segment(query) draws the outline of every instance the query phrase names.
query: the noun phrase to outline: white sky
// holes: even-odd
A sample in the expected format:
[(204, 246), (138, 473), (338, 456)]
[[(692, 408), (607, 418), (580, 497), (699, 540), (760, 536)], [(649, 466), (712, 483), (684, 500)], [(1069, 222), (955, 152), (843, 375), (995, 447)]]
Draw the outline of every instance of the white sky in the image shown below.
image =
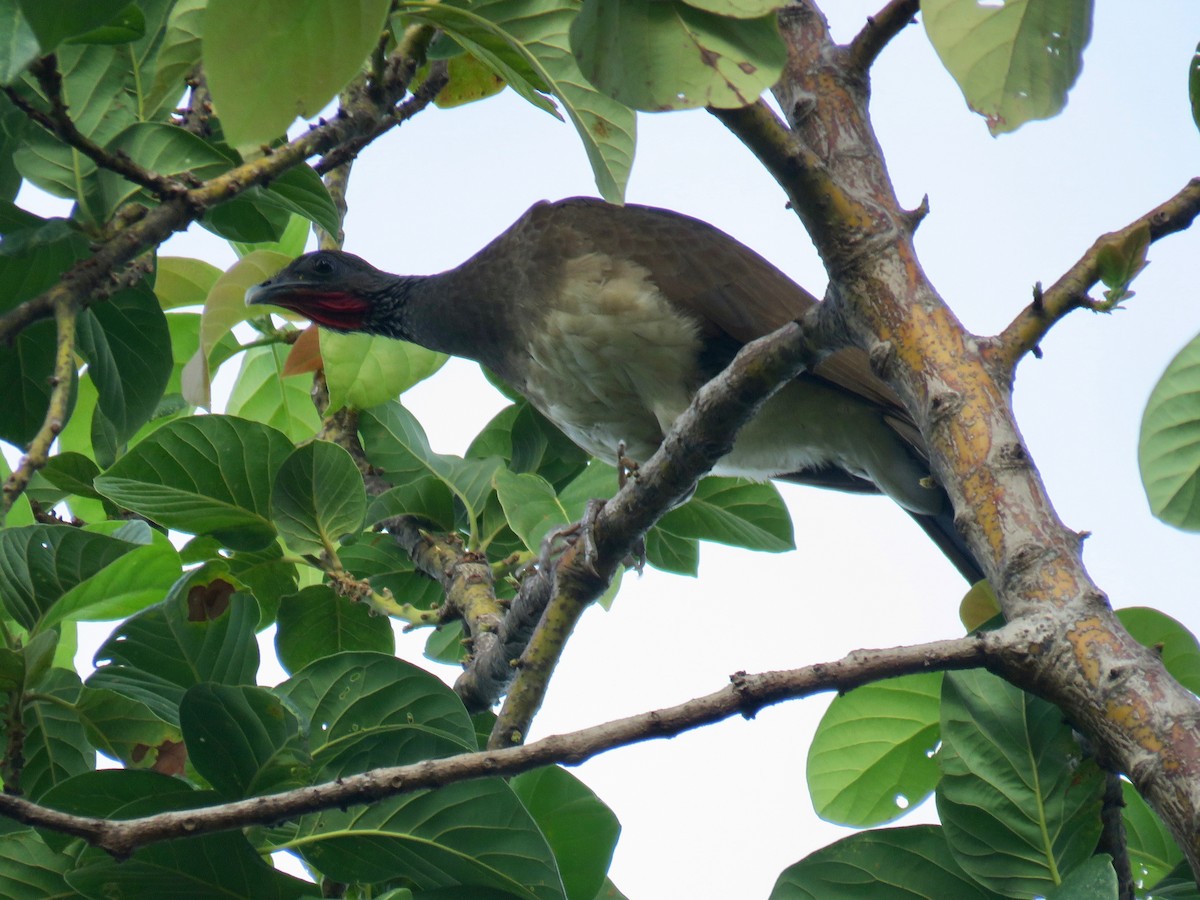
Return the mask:
[[(997, 332), (1028, 302), (1034, 281), (1052, 283), (1102, 232), (1118, 228), (1174, 193), (1200, 171), (1200, 137), (1190, 119), (1186, 89), (1187, 67), (1200, 35), (1200, 5), (1186, 0), (1133, 3), (1100, 0), (1083, 74), (1062, 117), (995, 140), (970, 112), (918, 27), (909, 28), (886, 51), (875, 69), (873, 115), (899, 196), (911, 208), (928, 192), (932, 209), (916, 242), (929, 277), (969, 329), (985, 335)], [(589, 610), (567, 651), (531, 738), (683, 701), (720, 688), (731, 672), (786, 668), (837, 658), (853, 648), (891, 646), (957, 635), (962, 581), (905, 515), (886, 501), (783, 486), (796, 526), (797, 551), (773, 556), (705, 545), (699, 581), (664, 575), (627, 576), (613, 611)], [(1022, 364), (1016, 389), (1017, 418), (1060, 514), (1070, 528), (1091, 531), (1084, 562), (1116, 606), (1152, 605), (1200, 630), (1196, 600), (1199, 544), (1150, 517), (1136, 470), (1137, 429), (1146, 398), (1167, 362), (1200, 328), (1196, 288), (1200, 234), (1194, 231), (1156, 243), (1126, 311), (1107, 317), (1075, 312), (1044, 343), (1045, 359)], [(850, 831), (816, 820), (804, 784), (807, 744), (828, 700), (814, 697), (684, 736), (609, 753), (575, 770), (616, 812), (624, 828), (610, 876), (629, 897), (765, 897), (781, 869)], [(456, 265), (497, 235), (534, 201), (597, 192), (574, 131), (507, 94), (459, 110), (427, 112), (366, 150), (352, 174), (346, 248), (393, 272), (431, 273)], [(819, 297), (826, 279), (809, 240), (778, 189), (747, 151), (707, 114), (643, 115), (629, 201), (668, 207), (710, 221), (765, 255)], [(455, 363), (404, 398), (428, 429), (436, 449), (458, 453), (502, 403), (469, 363)], [(169, 243), (166, 253), (200, 256), (225, 267), (234, 259), (225, 244), (197, 229)], [(836, 36), (845, 41), (884, 0), (827, 0)], [(404, 638), (401, 654), (419, 662), (423, 636)], [(931, 803), (900, 823), (935, 820)]]

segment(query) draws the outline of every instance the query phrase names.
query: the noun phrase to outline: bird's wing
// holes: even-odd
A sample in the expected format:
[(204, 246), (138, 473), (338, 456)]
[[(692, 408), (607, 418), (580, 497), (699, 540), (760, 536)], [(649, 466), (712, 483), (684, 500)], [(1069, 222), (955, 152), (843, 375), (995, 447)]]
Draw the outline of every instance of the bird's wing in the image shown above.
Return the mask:
[[(723, 333), (740, 345), (767, 334), (804, 315), (818, 300), (760, 255), (718, 229), (702, 221), (662, 209), (633, 205), (616, 207), (594, 198), (576, 198), (535, 206), (519, 224), (536, 229), (551, 227), (556, 235), (573, 232), (581, 250), (589, 246), (599, 252), (623, 256), (646, 268), (664, 296), (701, 323), (704, 331)], [(923, 445), (918, 430), (895, 392), (872, 372), (866, 352), (858, 348), (844, 348), (827, 357), (810, 374), (880, 407), (894, 428), (923, 456)]]

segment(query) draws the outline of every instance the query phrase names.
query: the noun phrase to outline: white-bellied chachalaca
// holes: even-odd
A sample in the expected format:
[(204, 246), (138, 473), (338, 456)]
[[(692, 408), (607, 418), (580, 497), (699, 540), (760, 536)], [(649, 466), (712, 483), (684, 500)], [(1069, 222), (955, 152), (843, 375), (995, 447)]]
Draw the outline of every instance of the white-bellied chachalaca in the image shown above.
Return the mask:
[[(380, 271), (358, 257), (334, 250), (306, 254), (247, 293), (247, 301), (290, 309), (329, 329), (388, 336), (477, 361), (496, 372), (585, 451), (615, 462), (620, 444), (633, 460), (649, 458), (700, 386), (724, 368), (742, 345), (804, 315), (818, 301), (759, 255), (709, 224), (669, 211), (636, 205), (616, 207), (595, 199), (576, 198), (536, 205), (486, 247), (459, 267), (433, 276), (395, 276)], [(778, 391), (738, 436), (733, 450), (712, 471), (761, 479), (773, 478), (853, 492), (884, 493), (908, 511), (970, 582), (983, 576), (956, 530), (946, 494), (930, 481), (921, 434), (893, 391), (872, 373), (865, 352), (852, 348), (837, 351)]]

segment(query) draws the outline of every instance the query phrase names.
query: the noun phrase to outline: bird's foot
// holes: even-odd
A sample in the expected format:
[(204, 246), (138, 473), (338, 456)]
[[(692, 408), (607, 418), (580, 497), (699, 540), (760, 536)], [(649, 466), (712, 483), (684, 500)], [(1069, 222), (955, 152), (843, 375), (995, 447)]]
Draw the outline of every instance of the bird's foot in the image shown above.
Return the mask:
[(580, 542), (584, 565), (594, 572), (594, 561), (598, 555), (594, 534), (595, 523), (600, 511), (605, 506), (605, 501), (600, 499), (590, 499), (587, 503), (583, 517), (577, 522), (557, 527), (549, 532), (543, 540), (540, 550), (538, 564), (542, 570), (546, 570), (553, 558), (575, 542)]

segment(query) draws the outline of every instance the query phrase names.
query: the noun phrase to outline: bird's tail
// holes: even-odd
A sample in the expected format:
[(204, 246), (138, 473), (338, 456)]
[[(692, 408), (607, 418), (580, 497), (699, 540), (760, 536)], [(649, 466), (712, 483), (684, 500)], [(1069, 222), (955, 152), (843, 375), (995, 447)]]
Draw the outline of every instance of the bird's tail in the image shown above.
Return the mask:
[(984, 579), (985, 575), (969, 548), (955, 527), (953, 511), (948, 501), (943, 511), (933, 515), (910, 513), (916, 522), (969, 583), (973, 584)]

